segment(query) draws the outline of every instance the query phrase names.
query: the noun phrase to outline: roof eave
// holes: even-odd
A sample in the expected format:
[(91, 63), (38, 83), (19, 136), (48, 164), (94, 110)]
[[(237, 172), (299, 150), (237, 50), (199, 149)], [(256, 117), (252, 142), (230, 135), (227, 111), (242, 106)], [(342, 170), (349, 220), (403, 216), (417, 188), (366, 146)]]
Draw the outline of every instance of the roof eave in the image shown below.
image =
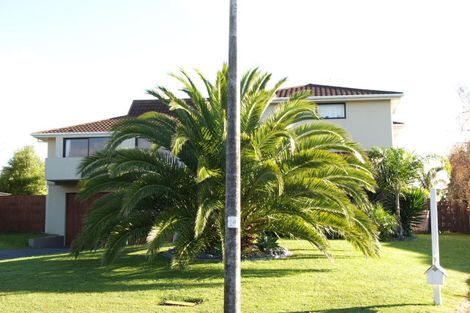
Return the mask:
[[(383, 94), (361, 95), (349, 95), (327, 96), (311, 96), (306, 99), (317, 102), (330, 101), (350, 101), (373, 100), (386, 100), (400, 98), (405, 94), (402, 93), (392, 93), (388, 94)], [(276, 97), (272, 102), (274, 103), (286, 101), (290, 98), (288, 97)]]
[(111, 136), (113, 132), (71, 132), (51, 133), (44, 133), (38, 132), (36, 133), (32, 133), (31, 136), (38, 139), (43, 139), (59, 137), (67, 136), (68, 137), (92, 137)]

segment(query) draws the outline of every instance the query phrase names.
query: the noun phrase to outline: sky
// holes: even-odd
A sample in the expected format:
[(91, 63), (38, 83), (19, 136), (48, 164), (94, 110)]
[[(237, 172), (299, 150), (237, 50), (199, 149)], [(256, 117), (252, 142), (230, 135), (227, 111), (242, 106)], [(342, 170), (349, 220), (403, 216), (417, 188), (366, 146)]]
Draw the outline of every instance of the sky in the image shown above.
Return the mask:
[[(183, 68), (189, 71), (198, 69), (212, 78), (228, 57), (228, 0), (99, 0), (41, 0), (0, 0), (0, 167), (4, 165), (16, 149), (32, 144), (42, 157), (46, 157), (46, 145), (29, 136), (32, 132), (102, 119), (126, 114), (132, 100), (149, 98), (144, 91), (159, 85), (175, 89), (180, 86), (168, 74)], [(244, 71), (256, 66), (272, 73), (275, 79), (289, 77), (285, 87), (313, 83), (372, 89), (402, 91), (404, 95), (395, 119), (406, 123), (399, 144), (420, 154), (434, 153), (447, 154), (451, 146), (462, 140), (457, 120), (462, 104), (457, 91), (460, 86), (470, 87), (470, 43), (468, 33), (470, 29), (470, 0), (427, 1), (385, 0), (239, 0), (239, 68)]]

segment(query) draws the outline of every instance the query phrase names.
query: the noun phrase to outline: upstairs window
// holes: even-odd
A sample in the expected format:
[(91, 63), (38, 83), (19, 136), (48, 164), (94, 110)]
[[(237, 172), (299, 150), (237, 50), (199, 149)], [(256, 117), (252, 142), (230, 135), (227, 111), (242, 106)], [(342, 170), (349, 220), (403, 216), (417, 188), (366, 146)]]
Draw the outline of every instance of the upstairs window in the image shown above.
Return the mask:
[(146, 139), (142, 138), (136, 138), (136, 146), (137, 148), (147, 150), (151, 149), (152, 145), (152, 143)]
[(64, 157), (85, 157), (96, 153), (104, 149), (110, 140), (110, 137), (93, 137), (91, 138), (68, 138), (64, 139)]
[(99, 138), (90, 138), (88, 139), (89, 143), (89, 149), (88, 154), (91, 155), (92, 155), (104, 149), (108, 143), (109, 143), (110, 139), (109, 137), (101, 137)]
[(326, 119), (345, 119), (346, 117), (345, 103), (341, 103), (339, 104), (319, 104), (318, 107), (318, 112), (321, 118)]

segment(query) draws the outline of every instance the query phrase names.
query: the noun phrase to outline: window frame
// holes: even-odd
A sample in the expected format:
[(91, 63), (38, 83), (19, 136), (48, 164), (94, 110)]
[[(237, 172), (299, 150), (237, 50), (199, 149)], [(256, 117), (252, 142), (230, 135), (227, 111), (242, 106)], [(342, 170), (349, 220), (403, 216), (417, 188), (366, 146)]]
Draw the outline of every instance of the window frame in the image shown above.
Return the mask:
[[(346, 103), (342, 102), (338, 103), (333, 103), (329, 102), (327, 103), (317, 103), (318, 108), (318, 112), (320, 119), (329, 120), (344, 119), (348, 118), (347, 117)], [(320, 114), (319, 110), (320, 106), (327, 106), (329, 105), (341, 105), (343, 106), (344, 116), (342, 117), (321, 117)]]
[[(63, 140), (63, 150), (62, 157), (64, 158), (85, 157), (90, 156), (90, 139), (103, 138), (107, 138), (111, 139), (111, 137), (107, 136), (100, 136), (96, 137), (64, 137)], [(81, 140), (86, 139), (87, 141), (87, 155), (85, 156), (66, 156), (66, 141), (69, 140)]]
[(145, 138), (141, 138), (137, 137), (135, 139), (135, 148), (138, 149), (146, 149), (148, 148), (139, 147), (139, 139), (141, 140), (145, 140), (149, 142), (150, 144), (150, 148), (147, 149), (151, 149), (151, 148), (153, 144), (154, 143), (152, 143), (146, 139)]

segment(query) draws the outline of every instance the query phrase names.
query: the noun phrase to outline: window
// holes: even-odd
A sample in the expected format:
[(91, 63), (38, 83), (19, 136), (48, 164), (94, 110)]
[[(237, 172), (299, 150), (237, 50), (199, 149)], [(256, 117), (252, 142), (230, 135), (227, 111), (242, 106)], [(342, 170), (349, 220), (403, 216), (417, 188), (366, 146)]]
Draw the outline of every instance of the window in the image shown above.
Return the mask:
[(346, 114), (345, 105), (346, 104), (343, 103), (339, 104), (319, 104), (318, 107), (318, 112), (321, 118), (326, 119), (346, 119)]
[(97, 137), (95, 138), (68, 138), (64, 139), (64, 157), (83, 157), (87, 156), (92, 155), (104, 149), (107, 144), (111, 139), (108, 137)]
[(136, 147), (142, 149), (151, 149), (152, 145), (152, 143), (146, 139), (140, 138), (136, 138)]
[(110, 138), (108, 137), (102, 137), (98, 138), (89, 138), (89, 155), (92, 155), (104, 149), (110, 140)]
[(64, 157), (83, 157), (88, 155), (88, 139), (65, 139), (65, 152)]

